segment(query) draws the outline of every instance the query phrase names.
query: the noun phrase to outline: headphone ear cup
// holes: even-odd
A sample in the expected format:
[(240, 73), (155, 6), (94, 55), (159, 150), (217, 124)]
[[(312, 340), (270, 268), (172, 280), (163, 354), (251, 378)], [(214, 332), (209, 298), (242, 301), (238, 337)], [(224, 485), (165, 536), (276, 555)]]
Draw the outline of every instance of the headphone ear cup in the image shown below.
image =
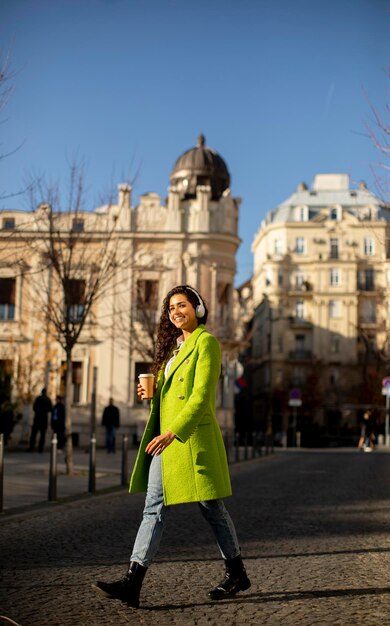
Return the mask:
[(202, 318), (205, 314), (205, 308), (203, 304), (204, 303), (199, 303), (201, 304), (197, 305), (195, 313), (197, 318)]

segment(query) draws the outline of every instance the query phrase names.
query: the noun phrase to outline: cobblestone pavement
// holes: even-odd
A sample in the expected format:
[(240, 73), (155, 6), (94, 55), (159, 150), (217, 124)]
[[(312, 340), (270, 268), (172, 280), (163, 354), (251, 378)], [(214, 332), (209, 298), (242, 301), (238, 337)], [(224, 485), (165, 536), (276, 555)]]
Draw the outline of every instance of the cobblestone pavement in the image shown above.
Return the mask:
[[(234, 496), (226, 502), (235, 521), (252, 588), (232, 599), (214, 604), (207, 599), (207, 591), (222, 575), (222, 564), (207, 526), (194, 505), (172, 507), (158, 558), (148, 571), (142, 592), (140, 610), (128, 608), (118, 601), (101, 598), (90, 586), (98, 578), (109, 580), (122, 576), (141, 515), (144, 495), (130, 496), (124, 491), (84, 499), (15, 516), (5, 516), (0, 520), (2, 579), (0, 594), (0, 615), (10, 618), (22, 626), (78, 626), (173, 625), (184, 626), (243, 625), (249, 626), (270, 625), (302, 626), (315, 625), (390, 625), (390, 453), (362, 454), (355, 450), (313, 451), (283, 451), (231, 467)], [(9, 623), (0, 617), (0, 625)]]

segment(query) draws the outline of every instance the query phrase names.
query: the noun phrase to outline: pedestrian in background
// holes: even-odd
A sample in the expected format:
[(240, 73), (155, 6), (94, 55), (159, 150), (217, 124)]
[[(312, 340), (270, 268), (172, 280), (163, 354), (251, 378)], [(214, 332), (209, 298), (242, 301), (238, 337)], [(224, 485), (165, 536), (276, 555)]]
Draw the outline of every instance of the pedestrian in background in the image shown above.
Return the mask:
[(51, 426), (53, 433), (56, 433), (57, 437), (57, 450), (63, 450), (65, 443), (65, 407), (62, 396), (57, 395), (55, 404), (53, 408), (51, 420)]
[[(130, 492), (147, 491), (143, 517), (135, 541), (128, 570), (123, 579), (109, 583), (99, 581), (93, 586), (105, 596), (119, 599), (133, 607), (139, 607), (139, 595), (146, 571), (157, 553), (164, 527), (165, 517), (174, 504), (197, 502), (203, 516), (210, 525), (225, 564), (225, 578), (207, 594), (211, 600), (227, 599), (249, 588), (251, 584), (244, 568), (234, 525), (222, 499), (231, 495), (231, 485), (224, 443), (216, 417), (216, 390), (221, 371), (221, 350), (217, 339), (205, 329), (208, 311), (200, 295), (189, 286), (178, 286), (171, 290), (164, 300), (158, 332), (155, 358), (152, 370), (156, 377), (157, 383), (149, 417), (142, 439), (130, 482)], [(139, 384), (136, 392), (142, 399), (145, 394)]]
[(35, 448), (35, 443), (38, 432), (40, 435), (38, 447), (38, 451), (42, 454), (45, 443), (45, 436), (48, 425), (48, 417), (52, 410), (52, 404), (46, 393), (46, 388), (43, 388), (40, 395), (35, 400), (33, 404), (34, 417), (30, 439), (29, 451), (33, 452)]
[(364, 414), (361, 426), (361, 434), (358, 445), (359, 449), (365, 452), (372, 452), (375, 446), (375, 423), (373, 414), (371, 410), (367, 410)]
[(106, 448), (108, 453), (115, 453), (116, 449), (116, 431), (120, 425), (120, 413), (118, 408), (114, 405), (112, 397), (109, 400), (109, 405), (104, 408), (102, 419), (102, 424), (106, 430)]

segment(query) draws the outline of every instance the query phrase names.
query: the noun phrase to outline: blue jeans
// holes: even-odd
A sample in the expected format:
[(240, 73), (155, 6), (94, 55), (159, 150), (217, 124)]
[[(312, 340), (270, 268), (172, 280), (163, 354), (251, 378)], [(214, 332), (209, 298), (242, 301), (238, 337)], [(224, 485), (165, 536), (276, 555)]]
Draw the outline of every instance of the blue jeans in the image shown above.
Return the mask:
[[(150, 565), (158, 550), (164, 527), (165, 517), (169, 507), (164, 506), (161, 463), (161, 456), (155, 455), (152, 459), (150, 467), (148, 485), (142, 521), (137, 534), (130, 560), (135, 561), (146, 567)], [(240, 554), (240, 550), (233, 522), (221, 498), (216, 500), (202, 501), (198, 503), (202, 515), (210, 525), (216, 539), (217, 544), (223, 558), (228, 559), (234, 558)]]
[(106, 448), (108, 452), (116, 453), (115, 452), (116, 434), (116, 430), (114, 426), (109, 426), (107, 427), (106, 428)]

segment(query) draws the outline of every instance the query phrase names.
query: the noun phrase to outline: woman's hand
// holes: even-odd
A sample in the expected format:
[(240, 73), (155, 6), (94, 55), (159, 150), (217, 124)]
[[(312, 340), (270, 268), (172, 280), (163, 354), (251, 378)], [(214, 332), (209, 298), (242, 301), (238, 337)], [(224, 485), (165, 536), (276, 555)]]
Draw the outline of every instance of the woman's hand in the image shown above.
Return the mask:
[(151, 440), (145, 449), (146, 453), (153, 455), (159, 455), (172, 443), (175, 438), (175, 434), (171, 431), (167, 431), (167, 432), (163, 434), (158, 436)]
[[(140, 383), (138, 383), (137, 386), (137, 394), (143, 401), (145, 393), (144, 389)], [(154, 387), (154, 392), (155, 390), (155, 385)]]

